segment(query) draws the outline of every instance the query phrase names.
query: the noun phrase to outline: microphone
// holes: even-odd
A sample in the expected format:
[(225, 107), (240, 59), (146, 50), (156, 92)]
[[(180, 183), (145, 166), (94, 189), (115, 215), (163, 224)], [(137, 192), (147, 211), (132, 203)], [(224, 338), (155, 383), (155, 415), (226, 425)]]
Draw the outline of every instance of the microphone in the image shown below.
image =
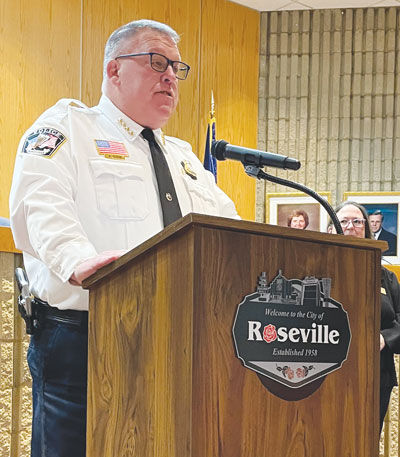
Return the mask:
[(237, 146), (231, 145), (222, 139), (217, 141), (213, 141), (211, 149), (212, 155), (218, 160), (224, 160), (229, 159), (241, 161), (245, 166), (248, 165), (259, 167), (266, 166), (284, 169), (298, 170), (302, 164), (297, 160), (283, 155)]

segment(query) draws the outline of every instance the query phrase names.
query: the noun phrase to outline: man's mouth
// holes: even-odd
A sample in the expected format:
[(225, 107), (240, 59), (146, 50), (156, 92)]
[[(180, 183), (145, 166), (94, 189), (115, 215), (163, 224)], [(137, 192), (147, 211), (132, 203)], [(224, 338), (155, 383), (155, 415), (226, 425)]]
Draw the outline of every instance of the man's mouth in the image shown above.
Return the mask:
[(173, 97), (173, 95), (171, 91), (165, 90), (163, 91), (159, 91), (158, 93), (171, 97)]

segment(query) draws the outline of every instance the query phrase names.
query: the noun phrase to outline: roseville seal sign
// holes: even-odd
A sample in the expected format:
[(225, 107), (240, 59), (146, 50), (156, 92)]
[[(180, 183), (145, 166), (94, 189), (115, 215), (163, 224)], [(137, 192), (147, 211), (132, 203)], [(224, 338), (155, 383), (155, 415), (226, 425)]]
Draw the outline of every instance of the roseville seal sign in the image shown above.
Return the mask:
[[(246, 296), (238, 306), (233, 328), (233, 336), (238, 357), (246, 367), (257, 372), (261, 378), (266, 377), (289, 389), (299, 389), (321, 378), (316, 390), (326, 375), (340, 368), (347, 358), (351, 337), (351, 333), (347, 313), (340, 303), (330, 297), (331, 279), (327, 278), (318, 279), (312, 276), (307, 277), (303, 280), (285, 278), (281, 272), (268, 284), (265, 272), (259, 278), (259, 284), (255, 293)], [(301, 395), (287, 399), (300, 399), (307, 395)]]

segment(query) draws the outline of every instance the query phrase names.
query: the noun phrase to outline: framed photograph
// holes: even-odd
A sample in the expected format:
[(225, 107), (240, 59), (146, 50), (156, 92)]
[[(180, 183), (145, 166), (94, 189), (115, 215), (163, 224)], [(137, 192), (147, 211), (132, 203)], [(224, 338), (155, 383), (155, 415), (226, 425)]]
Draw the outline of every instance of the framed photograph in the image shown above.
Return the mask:
[[(308, 230), (326, 232), (326, 229), (329, 217), (324, 207), (322, 207), (318, 201), (303, 193), (300, 192), (296, 193), (266, 193), (266, 223), (282, 226)], [(317, 193), (330, 203), (330, 192), (319, 192)]]
[(351, 200), (363, 205), (366, 209), (369, 215), (369, 220), (372, 231), (376, 239), (383, 240), (388, 242), (388, 250), (383, 253), (383, 260), (390, 264), (400, 264), (399, 226), (400, 208), (400, 192), (344, 192), (344, 200)]

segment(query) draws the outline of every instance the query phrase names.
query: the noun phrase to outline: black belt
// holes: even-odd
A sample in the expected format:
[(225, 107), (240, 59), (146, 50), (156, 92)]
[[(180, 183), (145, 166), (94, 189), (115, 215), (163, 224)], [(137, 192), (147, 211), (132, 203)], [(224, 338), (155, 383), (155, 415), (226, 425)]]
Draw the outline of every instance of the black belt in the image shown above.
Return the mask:
[(48, 303), (41, 300), (35, 297), (35, 312), (37, 313), (37, 317), (42, 327), (44, 321), (48, 320), (80, 327), (87, 328), (88, 322), (88, 311), (70, 310), (61, 310), (55, 307), (49, 306)]

